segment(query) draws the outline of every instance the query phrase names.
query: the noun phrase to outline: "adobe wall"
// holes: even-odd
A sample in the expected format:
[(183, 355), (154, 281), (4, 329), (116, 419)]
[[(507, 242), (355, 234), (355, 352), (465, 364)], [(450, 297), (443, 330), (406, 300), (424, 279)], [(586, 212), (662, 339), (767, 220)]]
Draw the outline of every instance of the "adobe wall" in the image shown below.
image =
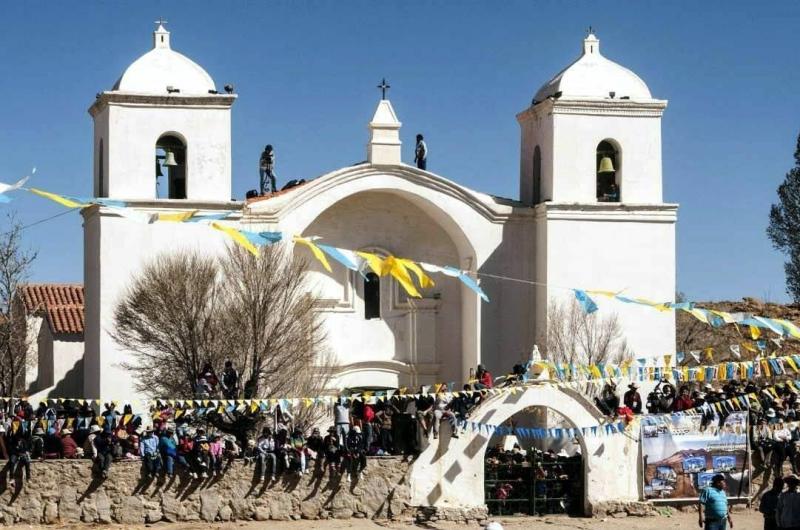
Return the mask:
[(408, 476), (410, 465), (400, 457), (368, 458), (368, 467), (363, 480), (351, 483), (319, 473), (302, 476), (288, 475), (266, 486), (253, 481), (254, 467), (238, 460), (222, 477), (193, 480), (183, 474), (169, 481), (164, 478), (148, 482), (141, 482), (139, 462), (115, 462), (109, 477), (104, 481), (92, 479), (89, 460), (56, 460), (32, 463), (32, 479), (12, 490), (5, 472), (0, 479), (0, 524), (105, 523), (135, 524), (182, 521), (275, 520), (337, 518), (412, 519), (417, 511), (412, 507)]

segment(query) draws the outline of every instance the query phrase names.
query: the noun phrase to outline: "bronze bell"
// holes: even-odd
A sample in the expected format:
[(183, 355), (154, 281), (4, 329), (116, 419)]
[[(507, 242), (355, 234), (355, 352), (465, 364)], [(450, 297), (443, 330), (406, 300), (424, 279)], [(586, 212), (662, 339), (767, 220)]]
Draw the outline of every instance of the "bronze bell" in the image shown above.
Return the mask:
[(614, 173), (615, 170), (612, 159), (608, 156), (603, 156), (600, 161), (599, 167), (597, 172), (601, 174), (606, 173)]

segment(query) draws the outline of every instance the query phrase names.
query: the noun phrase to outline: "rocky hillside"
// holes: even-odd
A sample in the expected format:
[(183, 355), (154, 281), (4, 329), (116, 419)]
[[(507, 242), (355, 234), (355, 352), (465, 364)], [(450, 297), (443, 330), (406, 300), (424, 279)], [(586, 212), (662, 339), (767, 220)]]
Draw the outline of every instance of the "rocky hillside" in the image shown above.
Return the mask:
[[(731, 344), (754, 344), (749, 328), (727, 325), (721, 328), (714, 328), (701, 322), (691, 315), (683, 311), (676, 311), (676, 348), (680, 353), (692, 350), (703, 350), (708, 347), (713, 347), (715, 360), (724, 360), (729, 357)], [(734, 313), (739, 312), (751, 313), (755, 315), (789, 320), (800, 325), (800, 305), (787, 305), (768, 303), (752, 298), (745, 298), (740, 301), (696, 302), (697, 307)], [(799, 341), (793, 339), (783, 341), (782, 350), (795, 351)], [(750, 359), (756, 355), (740, 345), (742, 359)], [(776, 337), (774, 333), (762, 328), (762, 338), (768, 339)], [(778, 345), (767, 339), (769, 353), (778, 349)]]

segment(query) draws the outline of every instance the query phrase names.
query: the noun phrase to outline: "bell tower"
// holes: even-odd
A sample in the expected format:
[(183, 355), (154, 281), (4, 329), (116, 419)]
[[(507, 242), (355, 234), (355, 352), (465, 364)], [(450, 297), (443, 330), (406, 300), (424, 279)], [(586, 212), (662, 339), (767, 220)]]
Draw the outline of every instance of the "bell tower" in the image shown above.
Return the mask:
[(539, 89), (532, 100), (531, 106), (517, 116), (521, 129), (520, 199), (530, 206), (544, 201), (589, 203), (606, 202), (641, 203), (655, 204), (662, 201), (661, 144), (661, 117), (668, 101), (654, 99), (644, 81), (631, 71), (605, 58), (600, 52), (600, 40), (591, 32), (584, 40), (580, 57)]
[(115, 84), (112, 90), (99, 93), (89, 110), (94, 122), (94, 192), (95, 196), (131, 200), (170, 199), (204, 201), (226, 201), (231, 199), (231, 108), (236, 99), (234, 94), (218, 94), (213, 80), (203, 68), (185, 56), (171, 49), (170, 34), (164, 27), (165, 21), (158, 21), (157, 29), (153, 33), (153, 48), (130, 65)]
[[(663, 301), (675, 299), (675, 227), (678, 206), (662, 202), (661, 118), (668, 101), (654, 98), (644, 81), (633, 72), (601, 55), (599, 39), (590, 30), (583, 41), (580, 56), (537, 91), (529, 107), (516, 116), (521, 128), (520, 201), (536, 210), (532, 236), (535, 250), (535, 280), (547, 286), (536, 291), (535, 330), (537, 343), (545, 345), (552, 304), (571, 303), (575, 296), (568, 288), (606, 290)], [(596, 300), (606, 314), (616, 314), (628, 346), (638, 356), (673, 354), (674, 350), (675, 315), (600, 298)]]

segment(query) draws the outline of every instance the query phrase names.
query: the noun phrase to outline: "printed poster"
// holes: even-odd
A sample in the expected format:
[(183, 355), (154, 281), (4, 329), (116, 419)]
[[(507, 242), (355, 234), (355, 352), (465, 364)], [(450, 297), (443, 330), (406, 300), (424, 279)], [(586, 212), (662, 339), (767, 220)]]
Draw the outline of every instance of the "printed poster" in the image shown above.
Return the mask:
[(747, 458), (747, 412), (735, 412), (727, 416), (720, 426), (719, 416), (710, 417), (666, 414), (645, 416), (642, 421), (641, 432), (644, 478), (644, 499), (663, 500), (696, 500), (701, 490), (709, 485), (712, 477), (719, 472), (726, 477), (728, 498), (750, 497), (750, 464)]

